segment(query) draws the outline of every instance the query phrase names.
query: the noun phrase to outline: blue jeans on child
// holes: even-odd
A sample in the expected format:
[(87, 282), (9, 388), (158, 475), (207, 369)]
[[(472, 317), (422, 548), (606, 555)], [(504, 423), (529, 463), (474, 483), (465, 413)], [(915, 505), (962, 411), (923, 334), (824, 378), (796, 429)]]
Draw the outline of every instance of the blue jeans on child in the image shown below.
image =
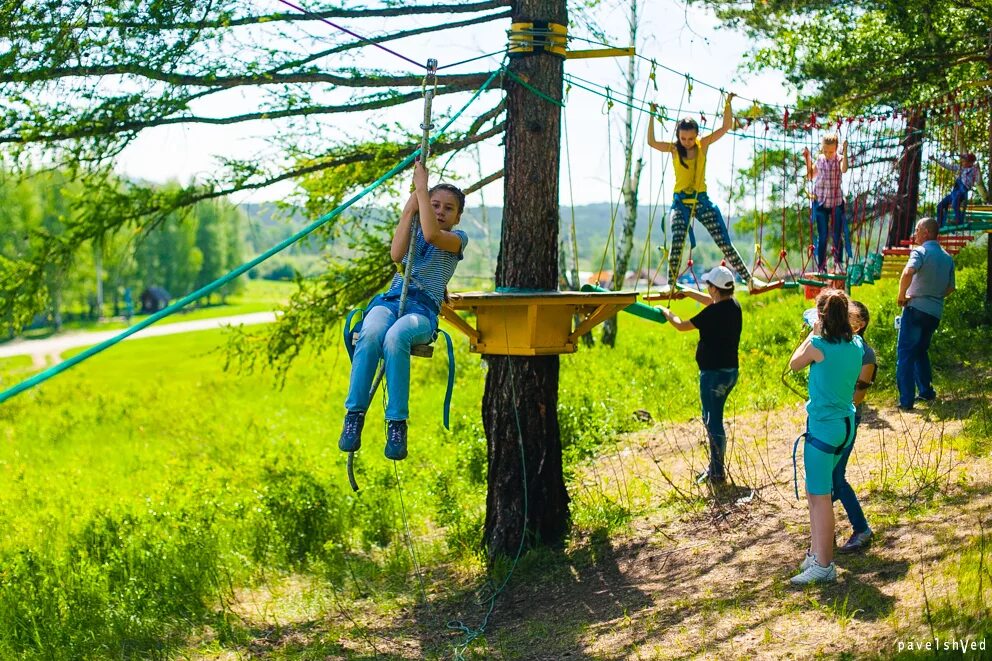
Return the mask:
[(725, 403), (738, 380), (738, 368), (707, 370), (700, 370), (700, 395), (703, 421), (707, 431), (710, 457), (709, 472), (710, 477), (725, 477), (726, 432), (723, 424)]
[(869, 527), (861, 505), (853, 489), (846, 479), (846, 468), (853, 449), (860, 420), (856, 417), (854, 428), (854, 437), (844, 449), (837, 464), (834, 468), (832, 476), (833, 483), (832, 490), (832, 501), (840, 500), (846, 512), (855, 533), (862, 533), (867, 531)]
[(932, 386), (932, 371), (928, 351), (932, 337), (939, 325), (941, 319), (906, 305), (902, 314), (897, 343), (896, 381), (899, 393), (899, 404), (904, 408), (912, 408), (918, 390), (920, 396), (929, 399), (935, 397), (935, 392)]
[(947, 213), (949, 207), (953, 208), (955, 216), (955, 224), (964, 224), (965, 208), (968, 196), (968, 191), (958, 179), (954, 185), (950, 193), (941, 200), (937, 206), (937, 216), (938, 224), (941, 228), (945, 224)]
[(426, 306), (408, 297), (405, 315), (398, 317), (399, 301), (380, 298), (367, 312), (363, 320), (353, 357), (350, 386), (345, 404), (347, 411), (366, 411), (370, 403), (370, 390), (380, 359), (384, 359), (387, 394), (385, 420), (406, 420), (409, 416), (410, 351), (413, 345), (429, 343), (433, 338), (437, 325), (436, 314)]
[[(844, 246), (845, 211), (843, 202), (835, 207), (826, 207), (817, 201), (813, 201), (811, 213), (816, 229), (815, 249), (818, 269), (822, 271), (826, 271), (826, 254), (828, 234), (832, 235), (832, 254), (836, 263), (843, 262)], [(831, 229), (831, 220), (833, 221)]]

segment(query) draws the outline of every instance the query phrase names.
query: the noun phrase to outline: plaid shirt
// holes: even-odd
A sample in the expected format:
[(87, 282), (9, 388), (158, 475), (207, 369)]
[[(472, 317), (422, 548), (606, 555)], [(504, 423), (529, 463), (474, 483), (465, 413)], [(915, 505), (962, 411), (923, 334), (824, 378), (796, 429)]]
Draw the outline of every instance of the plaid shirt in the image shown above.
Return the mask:
[(829, 161), (822, 153), (817, 159), (815, 164), (816, 172), (813, 187), (813, 191), (816, 201), (825, 207), (832, 208), (840, 205), (843, 201), (843, 194), (841, 188), (841, 159), (839, 155)]
[(978, 169), (977, 164), (967, 167), (962, 167), (958, 164), (954, 163), (949, 163), (938, 159), (939, 164), (946, 169), (958, 173), (958, 179), (966, 190), (971, 190), (974, 186), (978, 177)]

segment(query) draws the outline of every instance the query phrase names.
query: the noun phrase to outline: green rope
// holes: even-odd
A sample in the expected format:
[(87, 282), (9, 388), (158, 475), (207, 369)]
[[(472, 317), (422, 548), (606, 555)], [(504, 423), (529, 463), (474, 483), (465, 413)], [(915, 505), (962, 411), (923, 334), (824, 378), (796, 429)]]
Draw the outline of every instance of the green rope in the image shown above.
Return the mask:
[[(303, 229), (258, 256), (147, 318), (106, 341), (102, 342), (7, 389), (0, 393), (0, 404), (20, 393), (32, 388), (67, 370), (164, 318), (178, 311), (190, 303), (211, 293), (308, 235), (350, 207), (408, 166), (420, 153), (419, 147), (367, 187), (327, 214), (319, 218)], [(500, 66), (472, 96), (465, 105), (452, 116), (431, 141), (435, 142), (488, 87), (504, 68)]]
[[(455, 644), (453, 658), (457, 661), (464, 661), (464, 654), (474, 641), (484, 634), (490, 618), (494, 610), (497, 597), (502, 593), (514, 573), (524, 548), (529, 517), (528, 477), (522, 426), (519, 415), (519, 407), (514, 406), (514, 418), (518, 433), (518, 446), (520, 454), (523, 483), (523, 522), (520, 539), (516, 553), (509, 569), (502, 582), (487, 599), (483, 600), (480, 605), (488, 602), (488, 608), (479, 626), (475, 628), (469, 627), (459, 620), (454, 620), (447, 623), (447, 629), (463, 632), (464, 637), (459, 643)], [(513, 402), (519, 401), (514, 379), (512, 358), (509, 357), (508, 374)], [(524, 288), (510, 287), (498, 287), (497, 291), (518, 293), (539, 291)], [(507, 346), (509, 343), (509, 332), (507, 327), (505, 307), (503, 311), (504, 321), (503, 325)]]
[(565, 107), (564, 102), (555, 99), (546, 94), (528, 83), (522, 78), (509, 69), (506, 70), (507, 75), (513, 79), (525, 88), (537, 96), (546, 100), (553, 104), (563, 108)]

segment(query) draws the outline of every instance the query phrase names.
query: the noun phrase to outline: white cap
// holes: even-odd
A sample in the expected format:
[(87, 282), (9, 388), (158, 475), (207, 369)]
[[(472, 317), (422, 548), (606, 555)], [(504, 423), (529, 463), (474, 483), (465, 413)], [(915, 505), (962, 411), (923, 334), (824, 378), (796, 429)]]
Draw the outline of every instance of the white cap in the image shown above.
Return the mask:
[(732, 273), (726, 266), (717, 266), (702, 276), (702, 282), (706, 284), (711, 284), (719, 289), (733, 289), (735, 280)]

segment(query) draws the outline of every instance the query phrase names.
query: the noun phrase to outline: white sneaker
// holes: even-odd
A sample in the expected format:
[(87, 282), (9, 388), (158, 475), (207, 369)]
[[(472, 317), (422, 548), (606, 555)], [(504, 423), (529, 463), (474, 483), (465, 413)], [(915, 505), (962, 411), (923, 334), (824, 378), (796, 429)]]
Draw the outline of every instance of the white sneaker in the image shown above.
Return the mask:
[(813, 583), (832, 582), (836, 581), (836, 565), (832, 562), (828, 567), (823, 567), (814, 561), (804, 570), (799, 574), (791, 578), (790, 581), (793, 585), (805, 585)]
[(800, 572), (804, 571), (812, 565), (815, 561), (815, 555), (808, 551), (805, 553), (805, 557), (799, 568)]

